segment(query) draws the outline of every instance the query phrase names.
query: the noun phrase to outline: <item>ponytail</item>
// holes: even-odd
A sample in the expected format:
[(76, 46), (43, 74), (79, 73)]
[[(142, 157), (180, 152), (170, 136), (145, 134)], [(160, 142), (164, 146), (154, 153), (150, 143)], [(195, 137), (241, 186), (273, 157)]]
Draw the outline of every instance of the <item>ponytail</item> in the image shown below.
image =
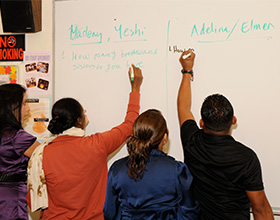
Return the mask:
[(137, 180), (142, 178), (144, 173), (145, 166), (148, 160), (148, 158), (152, 149), (151, 141), (149, 139), (147, 140), (142, 140), (132, 135), (128, 140), (127, 145), (128, 152), (130, 156), (129, 157), (128, 161), (129, 167), (128, 173), (130, 178)]
[(129, 177), (137, 181), (143, 177), (145, 171), (145, 167), (148, 161), (150, 153), (151, 153), (152, 149), (157, 149), (165, 133), (168, 133), (166, 122), (160, 111), (152, 109), (154, 110), (148, 110), (140, 115), (135, 121), (133, 127), (133, 135), (130, 136), (127, 142), (127, 148), (129, 156), (127, 163), (129, 168), (128, 173)]

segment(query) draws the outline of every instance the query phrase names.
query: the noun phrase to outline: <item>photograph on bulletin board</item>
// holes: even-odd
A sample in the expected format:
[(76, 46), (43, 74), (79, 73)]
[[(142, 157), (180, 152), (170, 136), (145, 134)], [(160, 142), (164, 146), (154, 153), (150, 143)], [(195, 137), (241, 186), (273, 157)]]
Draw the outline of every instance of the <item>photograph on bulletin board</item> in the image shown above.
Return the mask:
[(1, 64), (0, 69), (0, 86), (1, 84), (14, 83), (18, 83), (18, 67), (16, 66), (2, 66)]
[(30, 108), (30, 115), (28, 119), (29, 120), (26, 120), (24, 125), (24, 129), (31, 134), (32, 134), (37, 137), (39, 141), (43, 141), (49, 138), (50, 134), (47, 128), (50, 119), (51, 99), (47, 97), (29, 97), (27, 101)]
[(49, 52), (25, 52), (24, 60), (24, 64), (23, 81), (27, 89), (30, 96), (42, 96), (40, 95), (46, 96), (44, 95), (50, 96), (52, 93), (52, 87), (50, 86), (52, 82), (52, 75), (50, 65), (51, 67), (51, 53)]

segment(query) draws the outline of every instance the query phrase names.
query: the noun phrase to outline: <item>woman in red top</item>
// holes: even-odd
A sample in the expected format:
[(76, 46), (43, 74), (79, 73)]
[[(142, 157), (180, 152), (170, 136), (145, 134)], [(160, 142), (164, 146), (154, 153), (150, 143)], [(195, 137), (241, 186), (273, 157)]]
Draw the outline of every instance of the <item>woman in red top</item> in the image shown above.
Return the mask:
[[(88, 123), (87, 117), (83, 108), (75, 99), (69, 98), (65, 98), (58, 101), (54, 104), (52, 111), (52, 119), (49, 124), (48, 128), (51, 133), (57, 135), (56, 138), (50, 140), (46, 143), (43, 152), (43, 160), (42, 164), (44, 176), (40, 173), (37, 179), (32, 175), (32, 167), (36, 167), (34, 162), (40, 153), (33, 154), (29, 166), (29, 183), (31, 198), (31, 209), (34, 211), (39, 208), (43, 208), (42, 215), (42, 219), (76, 219), (78, 220), (97, 219), (103, 220), (103, 207), (105, 199), (107, 178), (107, 156), (118, 148), (127, 138), (132, 132), (133, 123), (139, 114), (140, 87), (143, 79), (142, 74), (140, 69), (133, 66), (134, 72), (134, 80), (131, 84), (132, 91), (131, 92), (126, 117), (123, 123), (106, 132), (93, 134), (89, 136), (84, 136), (84, 130)], [(42, 202), (43, 205), (38, 204), (40, 200), (44, 200), (44, 179), (45, 177), (47, 197), (45, 198), (47, 202)], [(35, 185), (38, 179), (42, 179), (41, 184)], [(37, 195), (32, 195), (32, 192), (39, 192)]]

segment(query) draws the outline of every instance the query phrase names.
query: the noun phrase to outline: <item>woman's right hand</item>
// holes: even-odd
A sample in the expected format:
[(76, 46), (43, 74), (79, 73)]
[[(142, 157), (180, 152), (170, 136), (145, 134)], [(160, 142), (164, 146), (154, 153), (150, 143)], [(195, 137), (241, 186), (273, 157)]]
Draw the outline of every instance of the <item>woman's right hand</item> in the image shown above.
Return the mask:
[[(143, 77), (141, 69), (137, 67), (132, 64), (132, 67), (130, 67), (128, 72), (129, 76), (129, 78), (131, 85), (131, 91), (134, 92), (140, 92), (140, 88), (143, 80)], [(132, 69), (130, 68), (133, 68), (134, 74), (134, 79), (135, 80), (131, 81), (131, 75)]]

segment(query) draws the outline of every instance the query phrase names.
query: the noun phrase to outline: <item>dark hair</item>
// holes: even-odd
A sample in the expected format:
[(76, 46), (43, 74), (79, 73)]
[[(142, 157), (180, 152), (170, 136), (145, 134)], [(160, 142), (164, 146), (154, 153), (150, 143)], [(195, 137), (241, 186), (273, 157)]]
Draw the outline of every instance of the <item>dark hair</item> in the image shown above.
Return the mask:
[(76, 100), (72, 98), (62, 98), (55, 103), (52, 108), (52, 118), (50, 122), (49, 121), (48, 130), (53, 134), (59, 134), (68, 129), (76, 125), (77, 119), (82, 117), (83, 109), (80, 103)]
[(215, 94), (208, 96), (204, 101), (202, 105), (201, 112), (201, 116), (205, 127), (213, 131), (228, 131), (230, 128), (232, 124), (233, 114), (234, 116), (234, 111), (232, 106), (228, 99), (222, 95), (218, 94)]
[[(3, 134), (3, 130), (8, 127), (9, 127), (13, 128), (17, 130), (22, 129), (21, 120), (21, 111), (23, 99), (23, 97), (26, 91), (26, 89), (22, 86), (18, 84), (2, 84), (4, 85), (0, 85), (0, 136), (4, 135)], [(17, 115), (15, 115), (15, 110), (17, 110)]]
[(157, 149), (165, 133), (168, 133), (166, 122), (160, 111), (153, 109), (146, 111), (139, 116), (135, 121), (133, 125), (133, 134), (129, 138), (127, 144), (127, 148), (129, 156), (128, 161), (128, 167), (129, 165), (128, 173), (129, 177), (135, 180), (141, 179), (143, 177), (144, 173), (145, 166), (148, 160), (148, 158), (152, 149)]

